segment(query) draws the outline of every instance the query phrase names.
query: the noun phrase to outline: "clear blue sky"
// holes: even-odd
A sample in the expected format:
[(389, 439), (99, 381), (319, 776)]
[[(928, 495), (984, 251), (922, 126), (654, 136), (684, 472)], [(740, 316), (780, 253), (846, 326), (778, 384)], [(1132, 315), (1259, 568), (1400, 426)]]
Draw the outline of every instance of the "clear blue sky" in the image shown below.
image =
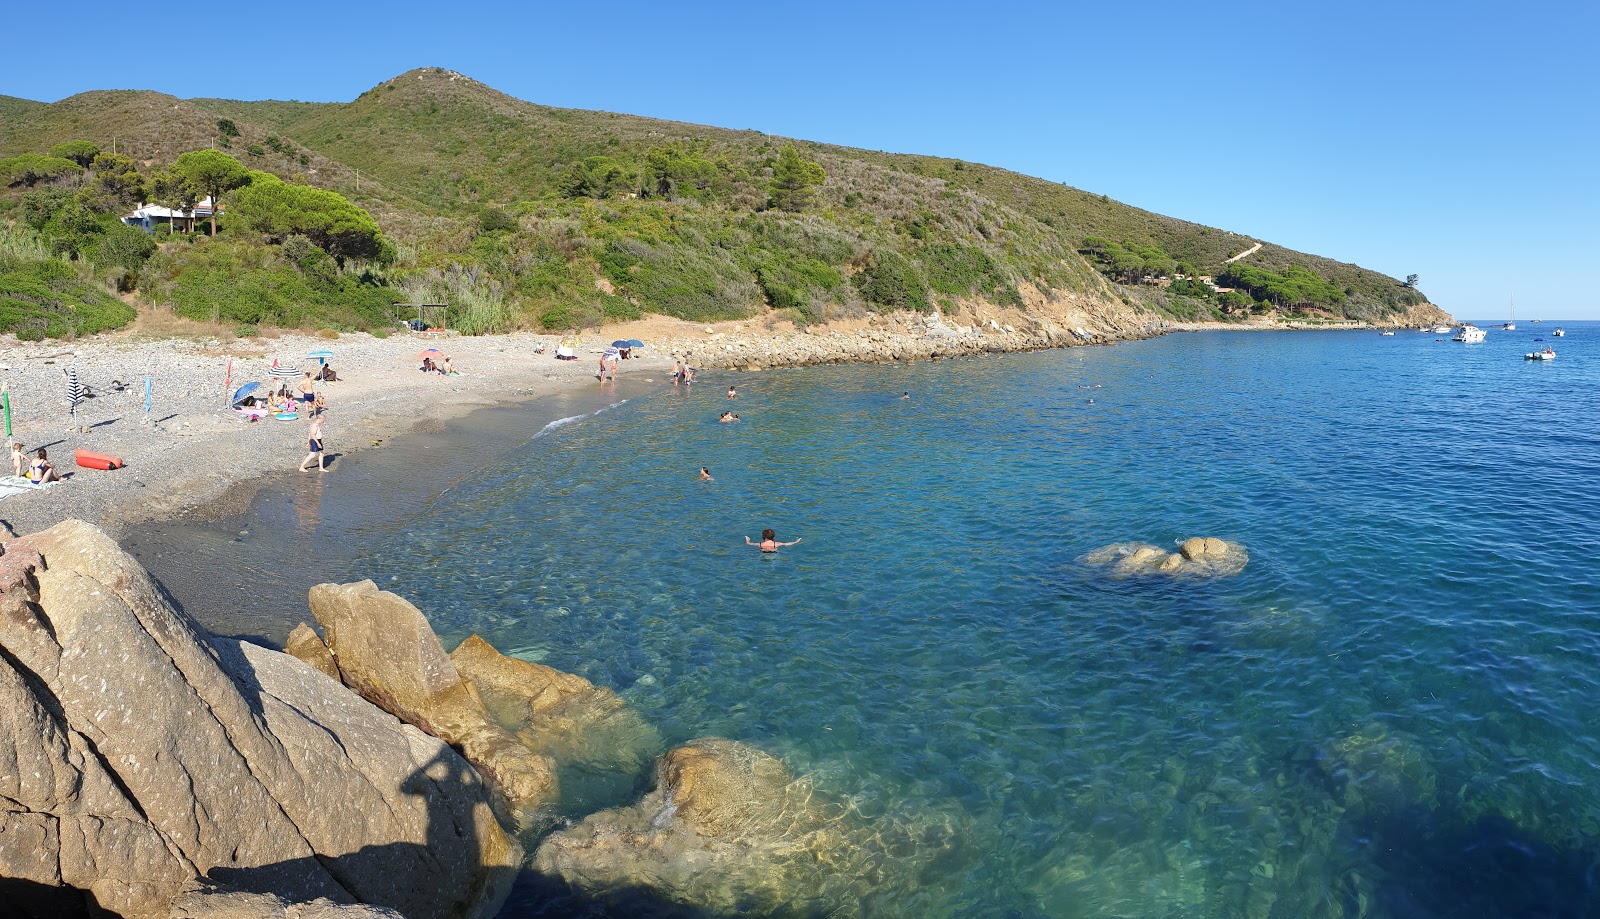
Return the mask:
[[(973, 4), (917, 3), (549, 3), (345, 4), (290, 1), (267, 6), (212, 5), (202, 17), (131, 15), (125, 4), (81, 3), (49, 41), (9, 42), (0, 93), (50, 102), (87, 89), (142, 88), (180, 95), (346, 101), (388, 77), (422, 65), (455, 69), (519, 98), (553, 105), (627, 112), (876, 149), (960, 157), (1067, 183), (1132, 204), (1402, 276), (1417, 272), (1429, 297), (1460, 317), (1499, 319), (1514, 295), (1519, 318), (1600, 318), (1600, 287), (1592, 279), (1600, 227), (1600, 3), (1215, 3)], [(213, 64), (193, 54), (208, 45), (218, 51)]]

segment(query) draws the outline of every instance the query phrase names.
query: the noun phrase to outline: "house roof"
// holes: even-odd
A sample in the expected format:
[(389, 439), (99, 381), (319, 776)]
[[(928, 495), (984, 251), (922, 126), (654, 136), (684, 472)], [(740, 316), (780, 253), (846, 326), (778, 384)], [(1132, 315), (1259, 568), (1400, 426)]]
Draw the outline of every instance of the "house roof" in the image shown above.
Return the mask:
[(212, 198), (208, 196), (197, 203), (193, 209), (187, 212), (182, 210), (154, 204), (142, 204), (130, 214), (125, 215), (124, 219), (142, 220), (147, 219), (185, 219), (193, 217), (203, 217), (210, 216), (212, 212)]

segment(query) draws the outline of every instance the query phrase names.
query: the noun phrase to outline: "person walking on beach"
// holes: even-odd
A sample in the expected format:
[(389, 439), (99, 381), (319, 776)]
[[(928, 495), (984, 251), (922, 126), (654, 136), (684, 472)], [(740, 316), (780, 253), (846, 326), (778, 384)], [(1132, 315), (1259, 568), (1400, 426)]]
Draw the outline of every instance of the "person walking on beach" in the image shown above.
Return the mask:
[(758, 544), (745, 537), (747, 545), (758, 547), (763, 553), (775, 553), (781, 547), (791, 546), (801, 542), (802, 537), (790, 542), (777, 542), (775, 531), (770, 528), (762, 530), (762, 541)]
[(300, 465), (298, 471), (303, 472), (308, 471), (306, 467), (312, 460), (316, 460), (319, 471), (325, 470), (323, 439), (323, 420), (320, 415), (312, 420), (308, 433), (308, 440), (309, 452)]

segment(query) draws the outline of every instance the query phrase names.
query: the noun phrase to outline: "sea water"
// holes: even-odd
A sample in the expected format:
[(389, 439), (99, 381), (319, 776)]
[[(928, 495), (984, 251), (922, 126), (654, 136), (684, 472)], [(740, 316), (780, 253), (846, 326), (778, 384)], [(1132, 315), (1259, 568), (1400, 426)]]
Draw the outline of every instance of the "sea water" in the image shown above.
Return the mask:
[[(1600, 584), (1600, 419), (1600, 323), (1569, 323), (1555, 362), (1523, 362), (1539, 326), (1467, 346), (1416, 333), (1187, 334), (1116, 346), (905, 365), (808, 368), (644, 388), (622, 404), (550, 429), (541, 423), (410, 510), (408, 526), (365, 528), (343, 564), (423, 608), (448, 646), (476, 631), (502, 650), (613, 687), (673, 744), (712, 734), (762, 747), (844, 806), (856, 825), (881, 828), (882, 870), (851, 894), (847, 912), (878, 916), (1249, 917), (1595, 916), (1600, 908)], [(1142, 540), (1169, 549), (1195, 535), (1242, 543), (1251, 559), (1240, 575), (1223, 579), (1110, 578), (1079, 559), (1107, 543)], [(606, 914), (525, 883), (503, 915)], [(564, 804), (571, 820), (638, 792), (578, 781)], [(767, 527), (798, 544), (767, 556), (746, 545)]]

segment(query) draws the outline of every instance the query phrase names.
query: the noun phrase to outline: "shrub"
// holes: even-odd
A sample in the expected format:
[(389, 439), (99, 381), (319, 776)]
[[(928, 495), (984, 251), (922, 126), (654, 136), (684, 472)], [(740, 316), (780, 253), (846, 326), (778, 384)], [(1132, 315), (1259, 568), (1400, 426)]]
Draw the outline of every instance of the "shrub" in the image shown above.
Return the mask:
[(330, 340), (337, 340), (340, 336), (339, 332), (330, 328), (322, 328), (317, 331), (316, 335), (319, 339)]
[(926, 283), (914, 265), (900, 254), (878, 249), (864, 269), (854, 277), (854, 282), (863, 299), (884, 311), (902, 309), (926, 311), (930, 308)]

